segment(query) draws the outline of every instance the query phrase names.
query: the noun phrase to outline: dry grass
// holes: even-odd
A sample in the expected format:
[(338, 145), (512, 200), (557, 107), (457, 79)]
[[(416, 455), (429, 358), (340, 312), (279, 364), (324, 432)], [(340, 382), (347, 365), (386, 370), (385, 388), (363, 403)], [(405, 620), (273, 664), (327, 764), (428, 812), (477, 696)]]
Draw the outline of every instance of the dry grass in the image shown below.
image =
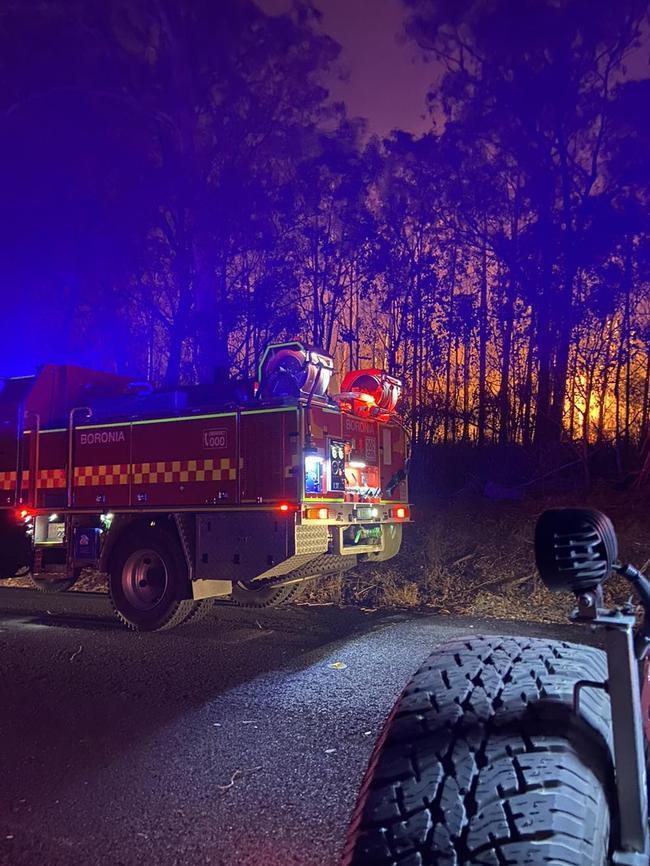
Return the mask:
[[(440, 502), (417, 512), (415, 525), (406, 528), (403, 549), (398, 557), (381, 565), (359, 567), (340, 578), (329, 578), (314, 582), (305, 597), (313, 602), (347, 604), (378, 608), (430, 608), (440, 612), (548, 622), (565, 622), (572, 607), (572, 598), (567, 594), (553, 594), (547, 591), (536, 573), (533, 556), (533, 527), (539, 512), (553, 505), (588, 505), (610, 513), (619, 535), (621, 557), (643, 567), (650, 563), (650, 521), (647, 498), (597, 488), (588, 498), (567, 495), (510, 502), (491, 502), (473, 495)], [(606, 595), (610, 603), (619, 603), (629, 596), (629, 585), (623, 580), (611, 580)]]
[[(81, 576), (69, 591), (94, 592), (107, 592), (106, 580), (105, 576), (91, 569), (85, 569)], [(9, 580), (0, 580), (0, 587), (33, 588), (32, 578), (28, 575), (20, 578), (12, 578)]]
[[(432, 609), (441, 613), (472, 615), (545, 622), (565, 622), (573, 603), (569, 594), (550, 594), (542, 584), (534, 567), (532, 537), (535, 520), (541, 511), (554, 505), (587, 505), (606, 511), (614, 521), (619, 537), (621, 558), (632, 562), (643, 570), (650, 567), (650, 510), (647, 496), (613, 491), (604, 487), (595, 489), (588, 498), (567, 495), (510, 502), (491, 502), (475, 494), (450, 498), (416, 510), (415, 524), (406, 528), (402, 550), (398, 557), (385, 563), (361, 566), (341, 576), (330, 576), (307, 583), (304, 599), (308, 602), (385, 609)], [(629, 585), (621, 579), (612, 579), (606, 586), (606, 600), (611, 603), (621, 603), (630, 595)], [(106, 591), (105, 582), (96, 574), (87, 571), (73, 588), (82, 591)], [(0, 581), (0, 585), (31, 586), (30, 578)]]

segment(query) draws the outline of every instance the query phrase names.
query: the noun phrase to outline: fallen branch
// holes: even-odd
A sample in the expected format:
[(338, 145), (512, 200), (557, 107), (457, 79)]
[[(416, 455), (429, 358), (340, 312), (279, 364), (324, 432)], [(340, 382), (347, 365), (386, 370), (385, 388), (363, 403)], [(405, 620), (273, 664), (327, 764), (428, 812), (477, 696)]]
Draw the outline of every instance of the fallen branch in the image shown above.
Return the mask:
[(471, 592), (475, 593), (479, 590), (503, 584), (510, 585), (520, 585), (529, 581), (535, 577), (536, 573), (533, 571), (522, 577), (502, 577), (492, 580), (470, 587)]
[(462, 563), (474, 558), (476, 554), (475, 552), (471, 552), (457, 559), (450, 563), (445, 567), (452, 568)]
[(246, 770), (238, 769), (233, 772), (231, 779), (229, 783), (225, 785), (220, 785), (216, 786), (219, 791), (225, 791), (233, 787), (237, 779), (242, 776), (246, 773), (250, 773), (258, 771), (263, 768), (259, 766)]
[(378, 587), (378, 584), (371, 584), (371, 585), (360, 590), (357, 590), (356, 593), (357, 596), (360, 597), (366, 594), (372, 590)]
[(225, 785), (220, 785), (216, 788), (221, 791), (225, 791), (234, 786), (234, 784), (237, 778), (242, 775), (242, 771), (237, 768), (232, 775), (229, 783)]

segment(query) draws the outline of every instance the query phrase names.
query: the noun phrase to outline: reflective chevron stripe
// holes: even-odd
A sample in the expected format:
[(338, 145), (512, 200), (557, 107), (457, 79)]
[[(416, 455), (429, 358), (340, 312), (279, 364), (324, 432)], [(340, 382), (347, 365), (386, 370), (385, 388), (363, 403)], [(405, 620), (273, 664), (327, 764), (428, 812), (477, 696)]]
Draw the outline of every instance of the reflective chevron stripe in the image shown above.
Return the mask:
[[(82, 466), (75, 467), (74, 482), (76, 487), (97, 486), (111, 486), (128, 485), (131, 481), (136, 485), (166, 483), (188, 483), (212, 481), (234, 481), (237, 477), (235, 461), (229, 458), (209, 458), (202, 460), (167, 461), (156, 462), (136, 463), (131, 467), (127, 464), (113, 464)], [(40, 469), (38, 475), (38, 488), (43, 489), (61, 489), (66, 487), (66, 474), (64, 469)], [(0, 490), (14, 490), (16, 482), (16, 471), (11, 471), (0, 472)], [(25, 471), (22, 476), (24, 487), (29, 483), (29, 472)]]

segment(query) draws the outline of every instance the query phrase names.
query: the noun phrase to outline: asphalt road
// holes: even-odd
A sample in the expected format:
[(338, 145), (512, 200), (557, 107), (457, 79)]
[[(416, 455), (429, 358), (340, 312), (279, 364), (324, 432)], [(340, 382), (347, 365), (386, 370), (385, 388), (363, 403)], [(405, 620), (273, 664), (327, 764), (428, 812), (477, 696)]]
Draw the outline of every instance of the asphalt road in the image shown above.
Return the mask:
[(137, 635), (123, 630), (113, 619), (105, 596), (76, 593), (47, 597), (28, 589), (0, 589), (0, 865), (153, 864), (227, 864), (231, 866), (334, 866), (338, 863), (347, 823), (373, 743), (392, 704), (416, 668), (439, 642), (464, 634), (518, 632), (577, 637), (573, 629), (409, 614), (391, 616), (313, 606), (259, 614), (220, 607), (208, 621), (167, 633)]

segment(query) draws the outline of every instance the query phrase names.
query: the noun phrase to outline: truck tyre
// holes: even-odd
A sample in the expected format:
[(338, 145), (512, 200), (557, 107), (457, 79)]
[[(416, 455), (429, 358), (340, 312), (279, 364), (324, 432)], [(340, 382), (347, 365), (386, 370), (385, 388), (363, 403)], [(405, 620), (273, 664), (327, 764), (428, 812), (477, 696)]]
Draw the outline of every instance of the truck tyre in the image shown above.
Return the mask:
[(295, 602), (305, 589), (305, 579), (288, 584), (275, 586), (266, 586), (262, 585), (258, 587), (250, 586), (237, 582), (233, 582), (231, 602), (239, 607), (250, 608), (267, 608), (276, 607)]
[(127, 532), (116, 544), (111, 554), (108, 572), (108, 585), (110, 598), (117, 616), (128, 628), (139, 631), (152, 631), (172, 628), (187, 620), (195, 607), (191, 596), (186, 562), (179, 544), (171, 534), (158, 527), (148, 527)]
[(195, 624), (201, 622), (210, 617), (215, 609), (215, 599), (211, 598), (203, 599), (193, 602), (192, 608), (185, 622), (188, 623)]
[(462, 864), (524, 866), (603, 866), (607, 862), (611, 824), (610, 803), (615, 802), (611, 750), (611, 722), (609, 701), (605, 692), (590, 687), (581, 691), (579, 715), (572, 711), (573, 687), (579, 679), (606, 681), (607, 665), (603, 651), (562, 642), (523, 638), (475, 637), (441, 646), (421, 667), (399, 699), (375, 747), (353, 815), (343, 858), (343, 866), (458, 866)]
[(81, 569), (75, 569), (72, 575), (68, 577), (54, 575), (47, 577), (36, 576), (32, 573), (30, 576), (32, 585), (40, 592), (47, 594), (51, 594), (64, 592), (71, 588), (77, 581), (81, 573)]

